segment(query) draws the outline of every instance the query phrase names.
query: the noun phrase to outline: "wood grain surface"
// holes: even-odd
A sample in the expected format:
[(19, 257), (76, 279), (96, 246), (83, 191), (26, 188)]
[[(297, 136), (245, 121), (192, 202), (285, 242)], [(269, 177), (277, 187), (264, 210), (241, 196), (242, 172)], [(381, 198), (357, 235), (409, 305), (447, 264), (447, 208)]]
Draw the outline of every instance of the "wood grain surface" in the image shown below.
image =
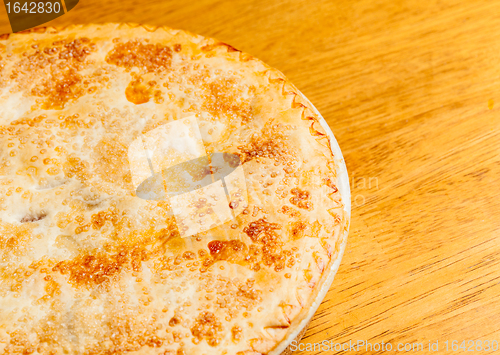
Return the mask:
[[(500, 340), (500, 1), (448, 0), (399, 0), (219, 1), (215, 0), (177, 1), (80, 0), (76, 8), (50, 25), (97, 22), (135, 22), (174, 27), (217, 38), (253, 55), (282, 71), (316, 106), (330, 125), (343, 151), (350, 175), (353, 199), (352, 224), (346, 253), (334, 282), (302, 341), (303, 345), (326, 340), (340, 343), (364, 340), (373, 343), (391, 343), (394, 353), (398, 344), (421, 342), (426, 348), (418, 353), (430, 353), (427, 343), (439, 341), (439, 353), (445, 353), (445, 341), (458, 340)], [(345, 353), (362, 354), (382, 353), (363, 348)], [(323, 352), (317, 349), (297, 354), (341, 353), (337, 351)], [(11, 31), (6, 21), (0, 23), (1, 32)]]

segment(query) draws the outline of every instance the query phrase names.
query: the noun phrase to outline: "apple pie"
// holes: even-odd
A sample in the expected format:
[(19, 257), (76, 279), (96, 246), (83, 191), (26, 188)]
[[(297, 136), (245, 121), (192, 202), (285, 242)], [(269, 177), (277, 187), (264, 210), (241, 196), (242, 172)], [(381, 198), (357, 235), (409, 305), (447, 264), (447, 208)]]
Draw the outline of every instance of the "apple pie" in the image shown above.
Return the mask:
[(347, 236), (350, 209), (348, 180), (340, 151), (327, 125), (313, 106), (280, 72), (222, 42), (178, 30), (127, 24), (107, 24), (40, 28), (0, 37), (0, 354), (235, 354), (240, 355), (281, 354), (306, 326), (327, 291), (340, 262)]

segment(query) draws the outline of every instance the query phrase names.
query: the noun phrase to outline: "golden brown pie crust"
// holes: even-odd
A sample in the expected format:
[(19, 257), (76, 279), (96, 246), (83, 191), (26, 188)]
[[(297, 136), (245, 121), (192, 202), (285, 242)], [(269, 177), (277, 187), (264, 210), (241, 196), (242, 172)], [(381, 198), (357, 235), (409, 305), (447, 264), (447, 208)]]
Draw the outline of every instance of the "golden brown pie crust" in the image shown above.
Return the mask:
[[(333, 266), (341, 256), (349, 221), (337, 182), (339, 170), (320, 116), (304, 96), (278, 71), (222, 42), (177, 30), (126, 24), (105, 24), (36, 29), (0, 38), (0, 354), (224, 354), (251, 355), (271, 353), (302, 329), (326, 284)], [(196, 114), (207, 152), (224, 152), (238, 155), (243, 163), (248, 191), (248, 206), (234, 221), (186, 238), (180, 236), (168, 201), (148, 201), (136, 197), (126, 153), (129, 146), (137, 138), (159, 126)]]

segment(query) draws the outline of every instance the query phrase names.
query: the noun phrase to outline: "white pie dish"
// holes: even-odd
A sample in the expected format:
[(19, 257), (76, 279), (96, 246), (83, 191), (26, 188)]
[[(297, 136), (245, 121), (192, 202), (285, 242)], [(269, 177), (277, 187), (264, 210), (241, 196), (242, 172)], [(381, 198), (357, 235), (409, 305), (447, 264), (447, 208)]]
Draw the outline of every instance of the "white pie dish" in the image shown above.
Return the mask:
[(327, 133), (335, 160), (338, 167), (337, 185), (341, 194), (344, 205), (344, 210), (347, 215), (347, 227), (342, 237), (342, 242), (340, 247), (339, 256), (333, 264), (327, 274), (323, 284), (316, 296), (315, 300), (309, 309), (306, 316), (302, 320), (298, 326), (287, 336), (285, 340), (269, 353), (269, 355), (287, 355), (293, 353), (290, 349), (293, 341), (298, 343), (304, 334), (311, 320), (316, 312), (331, 286), (338, 270), (346, 247), (348, 234), (350, 225), (351, 207), (351, 194), (347, 169), (340, 147), (331, 129), (326, 121), (313, 104), (308, 99), (308, 102), (315, 112), (320, 118), (320, 124)]

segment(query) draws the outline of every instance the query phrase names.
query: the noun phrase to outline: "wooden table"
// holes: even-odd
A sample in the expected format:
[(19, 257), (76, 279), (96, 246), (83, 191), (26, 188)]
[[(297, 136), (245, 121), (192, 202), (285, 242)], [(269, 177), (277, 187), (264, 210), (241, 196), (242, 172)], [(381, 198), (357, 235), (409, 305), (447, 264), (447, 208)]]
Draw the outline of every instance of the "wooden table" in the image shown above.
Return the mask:
[[(452, 340), (500, 340), (500, 1), (446, 0), (324, 0), (294, 1), (251, 0), (245, 1), (180, 1), (80, 0), (80, 4), (68, 14), (53, 21), (52, 25), (94, 22), (137, 22), (174, 27), (217, 38), (253, 55), (282, 71), (317, 107), (329, 123), (343, 150), (351, 178), (353, 205), (351, 231), (345, 256), (335, 280), (303, 340), (303, 344), (331, 340), (335, 343), (363, 340), (373, 343), (390, 343), (394, 352), (398, 344), (422, 342), (427, 353), (428, 343), (439, 341), (439, 353), (444, 353), (446, 339), (451, 353)], [(0, 32), (10, 31), (5, 21), (0, 24)], [(362, 349), (348, 353), (376, 353)], [(319, 349), (299, 354), (320, 354)]]

